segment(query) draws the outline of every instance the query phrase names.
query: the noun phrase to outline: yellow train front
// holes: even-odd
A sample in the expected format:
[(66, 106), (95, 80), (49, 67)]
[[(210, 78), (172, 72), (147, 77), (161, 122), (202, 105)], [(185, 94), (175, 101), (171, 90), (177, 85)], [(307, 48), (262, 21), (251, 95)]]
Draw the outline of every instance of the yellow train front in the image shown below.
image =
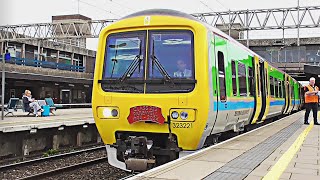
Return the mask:
[(204, 62), (209, 56), (205, 48), (195, 48), (195, 44), (205, 47), (207, 32), (204, 26), (191, 20), (177, 16), (163, 16), (156, 11), (146, 12), (134, 14), (115, 23), (102, 30), (100, 36), (95, 71), (92, 107), (96, 124), (103, 140), (107, 147), (108, 159), (110, 164), (119, 168), (140, 171), (169, 161), (178, 158), (180, 150), (197, 150), (202, 133), (199, 129), (204, 130), (209, 110), (208, 64)]

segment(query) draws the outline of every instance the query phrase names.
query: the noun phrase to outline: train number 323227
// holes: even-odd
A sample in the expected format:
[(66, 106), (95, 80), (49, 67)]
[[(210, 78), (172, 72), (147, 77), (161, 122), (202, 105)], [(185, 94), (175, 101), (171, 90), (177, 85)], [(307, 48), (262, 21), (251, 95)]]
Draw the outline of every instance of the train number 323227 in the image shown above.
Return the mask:
[(192, 128), (192, 123), (173, 123), (173, 128)]

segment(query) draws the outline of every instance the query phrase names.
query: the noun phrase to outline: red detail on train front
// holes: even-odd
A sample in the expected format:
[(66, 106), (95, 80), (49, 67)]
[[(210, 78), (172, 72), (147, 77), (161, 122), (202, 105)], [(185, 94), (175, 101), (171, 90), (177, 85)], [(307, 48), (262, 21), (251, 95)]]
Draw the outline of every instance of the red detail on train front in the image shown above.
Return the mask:
[(145, 121), (151, 121), (159, 124), (163, 124), (165, 120), (165, 119), (162, 114), (161, 109), (161, 108), (153, 106), (136, 106), (131, 108), (130, 109), (130, 113), (127, 119), (130, 124), (132, 124), (136, 122)]

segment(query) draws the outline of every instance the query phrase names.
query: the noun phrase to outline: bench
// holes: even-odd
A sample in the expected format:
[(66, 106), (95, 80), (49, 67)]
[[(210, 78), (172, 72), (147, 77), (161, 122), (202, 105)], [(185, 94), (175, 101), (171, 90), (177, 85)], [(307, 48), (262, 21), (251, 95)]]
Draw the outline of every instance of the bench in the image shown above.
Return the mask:
[(6, 106), (4, 110), (8, 113), (5, 114), (6, 117), (8, 114), (12, 114), (12, 116), (14, 116), (13, 112), (16, 111), (17, 111), (17, 105), (19, 101), (19, 98), (10, 98), (10, 99), (7, 106)]

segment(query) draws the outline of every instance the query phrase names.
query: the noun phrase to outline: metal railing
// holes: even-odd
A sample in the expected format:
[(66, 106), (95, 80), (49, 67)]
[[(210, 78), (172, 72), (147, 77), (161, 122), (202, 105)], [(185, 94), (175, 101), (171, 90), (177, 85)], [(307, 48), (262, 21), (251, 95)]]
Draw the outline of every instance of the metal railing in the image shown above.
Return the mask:
[[(56, 69), (70, 71), (81, 72), (85, 72), (85, 67), (81, 66), (72, 65), (68, 64), (60, 63), (45, 61), (41, 61), (33, 59), (19, 58), (11, 58), (10, 60), (6, 60), (6, 63), (19, 65), (26, 66), (38, 67), (45, 68)], [(0, 59), (1, 60), (2, 60), (1, 56)]]

